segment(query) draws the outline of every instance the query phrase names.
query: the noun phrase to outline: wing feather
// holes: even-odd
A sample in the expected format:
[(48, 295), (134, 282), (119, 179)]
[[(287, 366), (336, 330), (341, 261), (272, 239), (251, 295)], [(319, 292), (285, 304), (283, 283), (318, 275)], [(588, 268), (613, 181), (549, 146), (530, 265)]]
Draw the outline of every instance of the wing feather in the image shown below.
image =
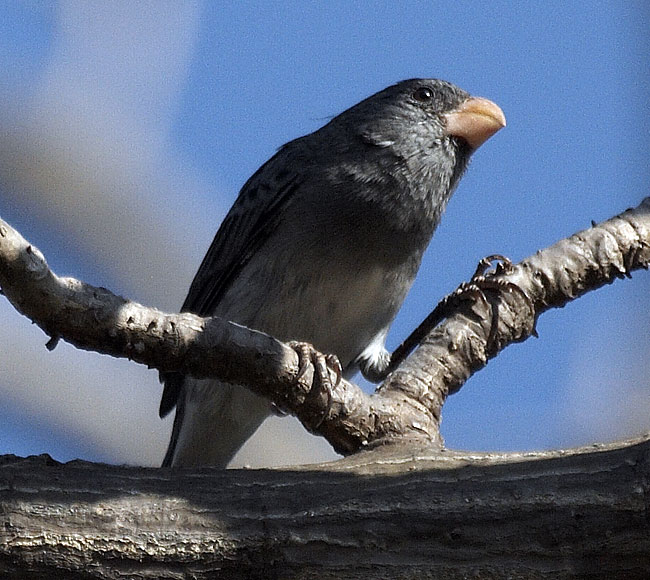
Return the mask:
[[(283, 147), (250, 178), (240, 192), (236, 201), (222, 223), (195, 276), (181, 310), (209, 317), (232, 283), (251, 258), (265, 242), (280, 222), (285, 208), (305, 180), (305, 176), (291, 170), (289, 144)], [(180, 373), (161, 373), (161, 381), (165, 383), (159, 410), (160, 417), (167, 415), (177, 404), (182, 387), (184, 376)], [(175, 423), (182, 422), (182, 408), (178, 407)]]

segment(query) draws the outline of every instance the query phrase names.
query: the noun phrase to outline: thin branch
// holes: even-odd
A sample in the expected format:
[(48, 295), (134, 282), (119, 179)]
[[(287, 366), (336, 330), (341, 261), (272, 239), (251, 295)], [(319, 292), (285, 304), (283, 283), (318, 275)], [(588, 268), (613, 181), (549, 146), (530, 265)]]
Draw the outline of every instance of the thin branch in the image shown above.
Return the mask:
[(217, 318), (202, 318), (189, 314), (168, 314), (131, 302), (106, 290), (69, 278), (58, 278), (49, 268), (41, 253), (0, 219), (0, 285), (11, 303), (52, 337), (50, 348), (61, 338), (80, 348), (126, 358), (165, 371), (178, 371), (200, 377), (211, 377), (248, 386), (298, 417), (307, 428), (326, 437), (337, 451), (346, 455), (372, 443), (393, 438), (416, 438), (440, 445), (439, 422), (440, 410), (448, 394), (457, 391), (469, 377), (507, 345), (530, 337), (539, 314), (641, 268), (647, 268), (650, 261), (650, 197), (638, 207), (553, 245), (510, 269), (500, 268), (489, 280), (502, 286), (500, 291), (484, 290), (487, 301), (468, 294), (458, 305), (457, 312), (440, 324), (372, 396), (365, 395), (360, 388), (344, 380), (329, 392), (314, 377), (313, 369), (299, 379), (297, 355), (291, 348), (267, 335)]
[[(391, 374), (380, 388), (379, 392), (399, 390), (422, 402), (439, 419), (439, 413), (448, 395), (458, 391), (470, 377), (508, 345), (525, 340), (535, 333), (535, 321), (544, 312), (552, 308), (558, 308), (583, 295), (621, 278), (629, 277), (632, 271), (649, 268), (650, 260), (650, 197), (644, 199), (640, 205), (598, 225), (594, 225), (535, 254), (510, 268), (498, 267), (491, 281), (500, 283), (504, 290), (496, 292), (485, 290), (488, 301), (470, 299), (426, 337), (418, 349)], [(491, 328), (494, 319), (498, 327)]]

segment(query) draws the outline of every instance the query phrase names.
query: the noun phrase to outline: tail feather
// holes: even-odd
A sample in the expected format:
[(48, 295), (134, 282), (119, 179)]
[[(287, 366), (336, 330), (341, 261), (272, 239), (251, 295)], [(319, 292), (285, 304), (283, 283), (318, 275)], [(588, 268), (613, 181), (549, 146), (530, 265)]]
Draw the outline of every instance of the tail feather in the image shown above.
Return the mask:
[[(178, 438), (183, 423), (184, 413), (184, 398), (182, 395), (182, 383), (178, 390), (181, 396), (177, 398), (176, 405), (176, 413), (174, 419), (172, 431), (167, 450), (162, 463), (160, 467), (171, 467)], [(170, 408), (167, 413), (171, 410)]]
[(160, 380), (164, 385), (163, 392), (159, 408), (159, 414), (160, 418), (164, 418), (176, 405), (179, 399), (185, 377), (181, 373), (173, 372), (159, 374)]
[(175, 419), (169, 446), (162, 465), (166, 467), (215, 466), (224, 468), (250, 436), (254, 433), (271, 411), (271, 406), (268, 400), (254, 394), (245, 387), (223, 383), (212, 380), (200, 380), (187, 377), (183, 380), (178, 399)]

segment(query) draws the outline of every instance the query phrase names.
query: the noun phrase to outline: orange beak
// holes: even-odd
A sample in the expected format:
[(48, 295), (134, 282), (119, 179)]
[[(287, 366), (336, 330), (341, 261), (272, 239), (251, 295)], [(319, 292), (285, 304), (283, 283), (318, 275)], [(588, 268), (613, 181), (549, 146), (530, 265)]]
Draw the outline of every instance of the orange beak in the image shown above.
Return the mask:
[(506, 120), (501, 108), (491, 101), (480, 97), (470, 97), (456, 109), (443, 115), (446, 120), (446, 134), (464, 139), (475, 150), (499, 130), (506, 126)]

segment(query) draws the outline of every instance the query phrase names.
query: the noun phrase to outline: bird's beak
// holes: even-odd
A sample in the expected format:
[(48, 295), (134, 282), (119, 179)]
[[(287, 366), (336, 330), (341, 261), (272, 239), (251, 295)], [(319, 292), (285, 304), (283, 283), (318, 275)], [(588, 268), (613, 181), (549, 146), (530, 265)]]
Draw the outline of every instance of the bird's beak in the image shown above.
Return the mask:
[(446, 120), (446, 134), (464, 139), (475, 150), (499, 130), (507, 125), (504, 114), (498, 105), (487, 99), (479, 97), (470, 97), (461, 104), (458, 108), (443, 115)]

